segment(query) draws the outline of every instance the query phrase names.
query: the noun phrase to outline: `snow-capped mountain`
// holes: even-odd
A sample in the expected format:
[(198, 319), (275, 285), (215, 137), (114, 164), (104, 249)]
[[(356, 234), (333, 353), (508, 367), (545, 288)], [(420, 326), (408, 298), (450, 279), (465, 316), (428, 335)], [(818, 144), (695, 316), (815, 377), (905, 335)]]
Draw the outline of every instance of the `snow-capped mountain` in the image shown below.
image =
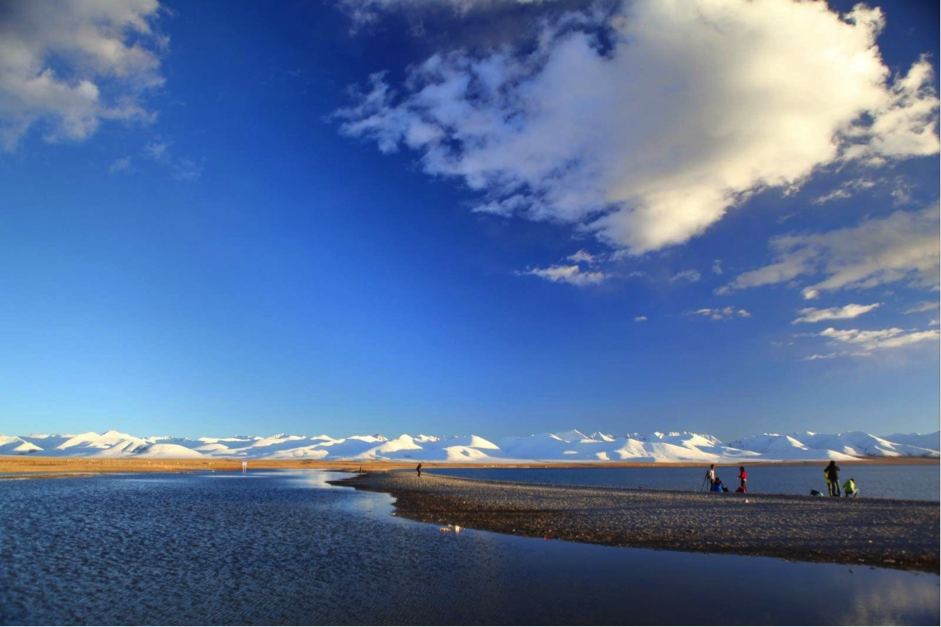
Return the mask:
[[(788, 459), (850, 459), (860, 457), (938, 457), (938, 449), (939, 433), (925, 435), (915, 434), (904, 436), (891, 436), (879, 437), (863, 432), (848, 432), (837, 434), (820, 434), (812, 432), (786, 434), (767, 434), (747, 438), (733, 442), (729, 446), (743, 450), (751, 451), (767, 456)], [(911, 442), (918, 442), (926, 446), (918, 446), (890, 439), (894, 437)]]
[(112, 430), (101, 434), (90, 432), (74, 435), (35, 434), (17, 437), (0, 435), (0, 455), (23, 455), (73, 457), (122, 457), (279, 459), (346, 460), (398, 460), (496, 463), (513, 461), (646, 462), (653, 463), (692, 462), (696, 463), (848, 459), (871, 457), (939, 457), (941, 434), (899, 434), (881, 437), (862, 432), (769, 434), (744, 438), (726, 445), (713, 436), (687, 432), (630, 433), (622, 437), (596, 432), (588, 435), (578, 430), (501, 439), (498, 444), (476, 435), (447, 437), (402, 435), (391, 439), (381, 435), (356, 435), (340, 438), (323, 435), (310, 437), (281, 433), (269, 436), (202, 437), (194, 440), (169, 436), (142, 438)]

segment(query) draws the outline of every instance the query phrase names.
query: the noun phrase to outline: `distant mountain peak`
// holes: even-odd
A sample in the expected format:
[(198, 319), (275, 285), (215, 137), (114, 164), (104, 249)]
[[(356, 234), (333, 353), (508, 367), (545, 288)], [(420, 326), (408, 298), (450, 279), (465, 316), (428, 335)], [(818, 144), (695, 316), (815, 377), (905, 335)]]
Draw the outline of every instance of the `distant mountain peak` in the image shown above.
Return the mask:
[(578, 429), (565, 432), (533, 434), (525, 437), (510, 437), (494, 442), (478, 435), (443, 438), (421, 434), (415, 437), (403, 433), (391, 440), (383, 435), (356, 435), (337, 439), (324, 435), (309, 438), (281, 433), (268, 437), (201, 437), (194, 440), (167, 436), (141, 438), (111, 430), (101, 434), (90, 432), (74, 435), (0, 436), (0, 455), (25, 455), (71, 457), (218, 457), (260, 459), (291, 459), (384, 460), (485, 462), (516, 461), (563, 461), (585, 463), (616, 461), (711, 463), (747, 463), (752, 461), (856, 459), (874, 457), (940, 457), (941, 433), (877, 436), (861, 431), (851, 431), (835, 434), (808, 432), (784, 434), (770, 433), (739, 439), (725, 446), (714, 436), (683, 431), (657, 431), (647, 434), (635, 433), (616, 438), (599, 430), (589, 436)]

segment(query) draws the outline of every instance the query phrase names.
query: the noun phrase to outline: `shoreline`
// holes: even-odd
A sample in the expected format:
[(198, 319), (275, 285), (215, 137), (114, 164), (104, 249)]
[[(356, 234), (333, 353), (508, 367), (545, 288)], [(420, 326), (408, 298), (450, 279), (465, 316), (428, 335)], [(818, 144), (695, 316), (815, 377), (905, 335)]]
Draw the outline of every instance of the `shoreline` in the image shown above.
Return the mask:
[[(68, 475), (72, 473), (93, 474), (131, 472), (241, 471), (241, 461), (249, 461), (249, 469), (308, 469), (341, 470), (352, 472), (367, 471), (381, 471), (414, 468), (418, 461), (328, 461), (304, 459), (292, 460), (279, 460), (218, 458), (188, 459), (158, 458), (124, 458), (0, 456), (0, 475), (49, 473)], [(558, 468), (562, 469), (585, 468), (706, 468), (710, 464), (699, 462), (664, 463), (644, 462), (560, 462), (520, 461), (501, 463), (479, 463), (422, 461), (423, 468)], [(939, 458), (863, 458), (838, 462), (842, 465), (939, 465)], [(817, 466), (827, 461), (765, 461), (748, 463), (749, 467), (766, 466)], [(738, 468), (740, 462), (716, 463), (717, 468)]]
[(878, 499), (838, 499), (766, 494), (715, 494), (661, 490), (552, 485), (456, 478), (426, 473), (420, 478), (408, 472), (369, 472), (330, 483), (357, 489), (390, 494), (395, 500), (396, 515), (416, 521), (532, 537), (626, 547), (770, 557), (809, 562), (823, 562), (939, 573), (939, 511), (937, 502)]

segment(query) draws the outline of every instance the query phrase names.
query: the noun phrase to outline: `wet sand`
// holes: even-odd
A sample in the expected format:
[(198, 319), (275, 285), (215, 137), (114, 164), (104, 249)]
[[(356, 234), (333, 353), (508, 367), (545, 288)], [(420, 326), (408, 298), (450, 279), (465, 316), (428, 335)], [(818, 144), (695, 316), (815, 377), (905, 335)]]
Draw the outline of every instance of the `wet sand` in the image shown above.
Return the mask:
[(359, 489), (388, 493), (396, 498), (397, 514), (418, 521), (536, 537), (610, 545), (684, 551), (766, 556), (804, 561), (831, 562), (939, 573), (939, 507), (938, 502), (794, 496), (790, 495), (722, 494), (581, 486), (563, 486), (476, 480), (423, 474), (421, 478), (410, 472), (372, 472), (334, 482)]

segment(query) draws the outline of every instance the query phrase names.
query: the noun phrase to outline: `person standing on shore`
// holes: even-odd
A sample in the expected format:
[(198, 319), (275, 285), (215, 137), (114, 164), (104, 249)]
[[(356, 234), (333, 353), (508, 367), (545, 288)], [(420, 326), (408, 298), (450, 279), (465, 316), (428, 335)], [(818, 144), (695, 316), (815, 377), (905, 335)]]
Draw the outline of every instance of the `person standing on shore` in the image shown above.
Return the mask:
[(836, 466), (835, 461), (831, 461), (825, 470), (825, 474), (828, 485), (829, 495), (839, 497), (840, 495), (839, 475), (838, 475), (840, 468)]
[(416, 468), (417, 475), (420, 479), (421, 476), (421, 473), (422, 465), (423, 464), (419, 463)]
[(740, 492), (747, 492), (747, 475), (746, 471), (744, 467), (740, 467), (740, 473), (738, 477), (740, 481), (740, 486), (738, 490)]
[(706, 479), (709, 485), (709, 491), (712, 491), (715, 481), (715, 466), (713, 463), (707, 471), (706, 475)]

